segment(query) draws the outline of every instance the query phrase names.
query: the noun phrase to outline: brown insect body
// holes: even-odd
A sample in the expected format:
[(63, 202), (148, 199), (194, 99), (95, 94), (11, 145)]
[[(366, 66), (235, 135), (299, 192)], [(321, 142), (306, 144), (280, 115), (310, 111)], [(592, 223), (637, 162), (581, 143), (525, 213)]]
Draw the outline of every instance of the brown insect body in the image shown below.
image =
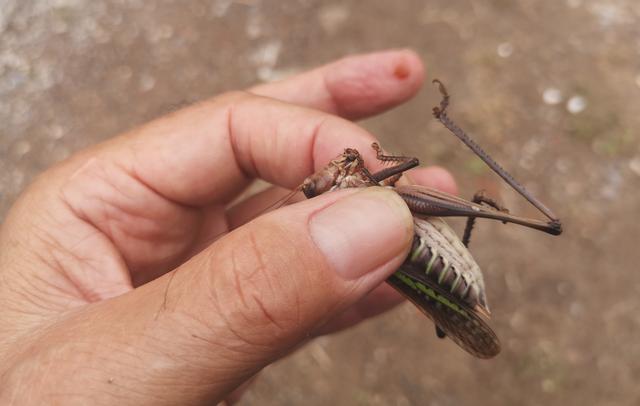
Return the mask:
[(468, 306), (488, 317), (490, 313), (487, 301), (483, 276), (480, 268), (454, 232), (442, 219), (436, 217), (422, 218), (415, 216), (414, 221), (415, 234), (410, 253), (401, 268), (410, 270), (414, 269), (422, 273), (417, 279), (426, 278), (429, 282), (436, 284)]
[[(481, 358), (488, 358), (496, 355), (500, 349), (499, 341), (495, 334), (482, 318), (488, 319), (490, 314), (486, 298), (483, 277), (480, 268), (452, 230), (441, 220), (435, 217), (420, 216), (416, 213), (414, 217), (415, 236), (410, 254), (401, 267), (387, 282), (411, 301), (441, 329), (459, 345), (471, 354)], [(343, 153), (330, 162), (326, 167), (306, 179), (301, 187), (306, 197), (311, 198), (328, 191), (357, 187), (383, 186), (371, 178), (374, 176), (367, 170), (360, 154), (355, 149), (346, 149)], [(415, 283), (407, 283), (407, 277)], [(416, 190), (420, 190), (420, 186), (415, 186)]]
[(444, 221), (437, 218), (423, 219), (415, 216), (414, 221), (415, 234), (410, 254), (398, 270), (387, 279), (388, 283), (406, 297), (435, 323), (437, 336), (443, 339), (447, 336), (467, 352), (481, 359), (495, 357), (500, 351), (500, 341), (487, 322), (490, 317), (481, 270), (455, 234)]
[[(490, 157), (463, 131), (453, 123), (446, 113), (450, 98), (441, 82), (435, 81), (439, 84), (443, 99), (439, 107), (434, 108), (434, 116), (517, 191), (543, 213), (550, 221), (530, 219), (512, 215), (493, 200), (481, 194), (476, 194), (472, 202), (437, 190), (421, 186), (394, 186), (404, 171), (419, 165), (417, 158), (384, 155), (376, 142), (371, 146), (376, 150), (378, 161), (397, 164), (373, 174), (367, 170), (363, 159), (357, 150), (349, 148), (333, 160), (323, 169), (306, 179), (300, 188), (308, 199), (328, 191), (345, 188), (377, 186), (391, 186), (403, 198), (414, 215), (414, 241), (409, 255), (402, 265), (387, 281), (410, 300), (436, 324), (436, 331), (439, 337), (448, 336), (468, 353), (480, 358), (491, 358), (500, 352), (500, 344), (498, 338), (486, 322), (490, 313), (487, 303), (483, 277), (480, 269), (467, 249), (475, 219), (480, 217), (522, 225), (558, 236), (562, 231), (561, 223), (550, 210), (534, 197)], [(455, 234), (439, 217), (460, 216), (468, 218), (462, 242)]]
[(330, 162), (326, 167), (305, 179), (301, 187), (301, 189), (307, 198), (312, 198), (325, 192), (343, 188), (363, 187), (379, 185), (371, 179), (371, 175), (364, 165), (364, 161), (358, 151), (348, 147), (344, 152)]

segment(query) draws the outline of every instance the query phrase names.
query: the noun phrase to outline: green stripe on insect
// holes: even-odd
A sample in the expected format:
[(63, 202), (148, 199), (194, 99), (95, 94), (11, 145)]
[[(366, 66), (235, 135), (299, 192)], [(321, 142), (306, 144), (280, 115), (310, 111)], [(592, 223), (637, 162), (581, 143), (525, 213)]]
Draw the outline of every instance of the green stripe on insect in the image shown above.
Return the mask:
[(417, 291), (420, 292), (446, 306), (452, 310), (466, 317), (468, 317), (467, 313), (459, 306), (445, 297), (439, 294), (434, 290), (420, 282), (415, 281), (408, 276), (397, 271), (394, 275), (396, 277), (408, 286)]

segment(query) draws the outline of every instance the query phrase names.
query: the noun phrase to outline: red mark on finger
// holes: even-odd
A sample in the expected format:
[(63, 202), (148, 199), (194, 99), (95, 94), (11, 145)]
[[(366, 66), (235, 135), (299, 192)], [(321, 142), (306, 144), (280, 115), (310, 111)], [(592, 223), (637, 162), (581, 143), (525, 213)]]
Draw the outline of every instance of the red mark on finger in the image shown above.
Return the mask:
[(395, 67), (393, 73), (395, 77), (401, 80), (402, 80), (406, 79), (409, 75), (410, 74), (410, 70), (407, 64), (403, 62), (399, 62)]

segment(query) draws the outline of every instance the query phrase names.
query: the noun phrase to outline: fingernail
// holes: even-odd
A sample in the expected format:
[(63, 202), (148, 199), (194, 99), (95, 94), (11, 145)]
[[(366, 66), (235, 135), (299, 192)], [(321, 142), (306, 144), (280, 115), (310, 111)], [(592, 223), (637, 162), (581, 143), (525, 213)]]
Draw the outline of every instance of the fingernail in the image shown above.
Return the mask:
[(310, 230), (313, 240), (339, 275), (346, 280), (356, 279), (386, 263), (407, 249), (413, 235), (413, 225), (411, 213), (399, 195), (389, 189), (370, 187), (346, 197), (317, 213), (310, 219)]

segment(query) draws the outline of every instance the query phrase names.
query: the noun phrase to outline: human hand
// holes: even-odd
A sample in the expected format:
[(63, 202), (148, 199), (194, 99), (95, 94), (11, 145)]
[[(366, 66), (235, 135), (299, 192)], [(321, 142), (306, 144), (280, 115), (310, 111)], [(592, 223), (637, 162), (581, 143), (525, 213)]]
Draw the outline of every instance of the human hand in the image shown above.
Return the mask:
[[(233, 390), (265, 367), (316, 335), (343, 328), (386, 310), (401, 300), (383, 281), (403, 262), (413, 234), (410, 212), (396, 193), (380, 188), (340, 191), (285, 207), (251, 220), (282, 193), (275, 187), (230, 207), (230, 203), (255, 177), (291, 189), (347, 147), (357, 148), (375, 170), (376, 159), (370, 145), (375, 138), (349, 121), (385, 111), (415, 95), (423, 81), (423, 68), (418, 58), (410, 51), (391, 51), (348, 58), (281, 82), (258, 86), (246, 92), (228, 93), (171, 114), (73, 156), (42, 174), (14, 204), (0, 231), (0, 403), (5, 404), (209, 404), (226, 398)], [(451, 175), (438, 167), (412, 170), (412, 181), (456, 193)]]

